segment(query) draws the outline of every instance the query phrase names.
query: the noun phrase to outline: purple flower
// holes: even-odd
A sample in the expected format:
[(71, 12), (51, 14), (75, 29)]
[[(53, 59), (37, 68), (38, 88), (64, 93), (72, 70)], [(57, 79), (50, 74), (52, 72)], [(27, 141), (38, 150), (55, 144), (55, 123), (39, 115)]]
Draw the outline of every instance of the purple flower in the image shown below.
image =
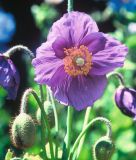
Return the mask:
[(98, 31), (97, 23), (88, 15), (84, 13), (76, 12), (71, 12), (64, 15), (61, 19), (54, 23), (50, 31), (46, 42), (41, 45), (37, 50), (36, 58), (32, 61), (35, 71), (36, 76), (35, 81), (41, 84), (47, 84), (51, 89), (56, 99), (61, 103), (65, 105), (69, 105), (74, 107), (78, 110), (81, 110), (89, 106), (93, 105), (94, 102), (102, 96), (107, 83), (106, 74), (113, 70), (117, 67), (122, 67), (128, 50), (126, 46), (122, 44), (118, 41), (107, 35)]
[(0, 86), (1, 86), (5, 89), (7, 90), (8, 94), (8, 99), (13, 99), (13, 100), (15, 99), (17, 95), (17, 91), (19, 86), (20, 80), (19, 74), (15, 67), (13, 63), (10, 59), (6, 57), (2, 54), (0, 54)]
[(116, 90), (115, 96), (115, 100), (116, 104), (122, 112), (126, 115), (135, 119), (136, 117), (136, 91), (134, 89), (128, 88), (122, 86), (120, 87)]

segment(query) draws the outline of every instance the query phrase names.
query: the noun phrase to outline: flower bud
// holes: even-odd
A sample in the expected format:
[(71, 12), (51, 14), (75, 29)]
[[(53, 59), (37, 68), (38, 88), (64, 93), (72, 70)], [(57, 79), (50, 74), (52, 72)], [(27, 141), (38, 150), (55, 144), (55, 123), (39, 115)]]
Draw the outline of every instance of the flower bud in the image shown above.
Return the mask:
[(25, 148), (31, 147), (33, 145), (35, 138), (36, 131), (35, 126), (35, 124), (31, 117), (28, 114), (24, 113), (20, 113), (15, 119), (13, 122), (12, 126), (11, 127), (11, 135), (12, 143), (18, 148), (24, 149)]
[(102, 137), (94, 144), (93, 149), (93, 155), (95, 160), (110, 160), (115, 148), (113, 143), (107, 136), (103, 136), (105, 137)]
[[(44, 104), (44, 109), (47, 116), (50, 127), (53, 128), (55, 124), (55, 121), (53, 109), (51, 103), (49, 101), (45, 101)], [(41, 124), (41, 112), (40, 108), (38, 108), (36, 116), (37, 118), (38, 123)]]
[(116, 91), (115, 96), (115, 100), (116, 104), (122, 112), (123, 113), (126, 115), (135, 119), (136, 115), (136, 91), (133, 89), (120, 86)]

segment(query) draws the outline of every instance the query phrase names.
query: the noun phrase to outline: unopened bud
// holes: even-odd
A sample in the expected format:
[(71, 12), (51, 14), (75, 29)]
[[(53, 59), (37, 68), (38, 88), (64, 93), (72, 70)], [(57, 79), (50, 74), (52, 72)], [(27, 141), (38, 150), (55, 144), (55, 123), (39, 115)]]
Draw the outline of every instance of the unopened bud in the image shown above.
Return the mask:
[(115, 100), (116, 104), (118, 107), (122, 112), (123, 113), (128, 116), (134, 118), (132, 119), (136, 120), (136, 90), (134, 90), (134, 89), (121, 86), (118, 88), (117, 89), (115, 95)]
[(36, 133), (35, 124), (32, 118), (28, 114), (24, 113), (20, 113), (15, 119), (13, 122), (11, 129), (11, 138), (13, 143), (17, 148), (21, 148), (22, 149), (27, 148), (32, 146), (34, 142)]
[(115, 147), (112, 141), (107, 136), (103, 136), (105, 137), (102, 137), (94, 144), (93, 149), (93, 155), (95, 160), (110, 160), (115, 148)]
[[(51, 128), (53, 128), (55, 124), (55, 121), (54, 114), (51, 102), (47, 101), (45, 101), (44, 104), (44, 109), (47, 116), (50, 127)], [(36, 116), (38, 123), (41, 124), (41, 112), (40, 108), (38, 108)]]

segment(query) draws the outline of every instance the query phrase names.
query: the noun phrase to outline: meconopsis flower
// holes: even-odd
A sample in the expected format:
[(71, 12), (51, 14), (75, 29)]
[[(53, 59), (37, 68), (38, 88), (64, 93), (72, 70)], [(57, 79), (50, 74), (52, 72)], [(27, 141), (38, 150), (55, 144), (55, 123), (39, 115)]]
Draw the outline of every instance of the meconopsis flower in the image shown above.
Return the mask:
[(115, 96), (115, 100), (116, 104), (122, 112), (126, 115), (135, 119), (136, 119), (136, 91), (133, 89), (121, 86), (116, 90)]
[(136, 0), (109, 0), (108, 4), (113, 10), (118, 11), (122, 8), (126, 9), (128, 11), (132, 12), (136, 12)]
[(20, 81), (20, 77), (18, 72), (13, 63), (8, 57), (6, 57), (2, 54), (0, 54), (0, 86), (1, 86), (5, 89), (7, 90), (8, 94), (8, 99), (13, 99), (13, 100), (15, 99), (17, 95), (17, 91), (19, 86)]
[(69, 105), (74, 107), (78, 110), (81, 110), (89, 106), (93, 105), (94, 102), (102, 96), (107, 83), (106, 74), (112, 71), (117, 67), (122, 67), (128, 50), (126, 46), (122, 44), (108, 35), (100, 32), (98, 32), (98, 28), (96, 23), (88, 14), (73, 11), (64, 15), (61, 19), (54, 23), (50, 31), (46, 42), (41, 45), (37, 50), (36, 58), (32, 61), (35, 71), (36, 76), (35, 81), (41, 84), (47, 84), (51, 89), (56, 99), (61, 103), (65, 105)]
[(11, 13), (6, 13), (4, 10), (0, 9), (0, 43), (6, 43), (10, 41), (11, 41), (12, 38), (14, 34), (16, 29), (16, 25), (14, 17)]

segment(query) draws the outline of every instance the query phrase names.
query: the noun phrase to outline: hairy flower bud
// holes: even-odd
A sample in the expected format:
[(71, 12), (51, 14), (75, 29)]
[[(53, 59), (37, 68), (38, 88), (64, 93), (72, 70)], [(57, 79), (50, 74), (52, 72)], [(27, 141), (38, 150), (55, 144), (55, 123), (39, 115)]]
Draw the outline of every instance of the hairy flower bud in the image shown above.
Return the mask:
[[(51, 103), (52, 102), (46, 101), (44, 103), (44, 109), (46, 113), (49, 123), (50, 127), (53, 128), (55, 124), (55, 121), (53, 109)], [(36, 116), (38, 123), (41, 124), (41, 112), (40, 108), (38, 108)]]
[(115, 100), (116, 104), (118, 107), (122, 112), (123, 113), (126, 115), (135, 119), (136, 115), (136, 91), (133, 89), (120, 86), (116, 91), (115, 96)]
[(20, 113), (15, 119), (13, 122), (12, 126), (11, 127), (11, 138), (14, 145), (18, 148), (24, 149), (25, 148), (31, 147), (33, 145), (35, 138), (36, 131), (34, 122), (30, 116), (28, 114), (24, 113)]
[(107, 136), (103, 136), (105, 137), (102, 137), (94, 144), (93, 149), (93, 155), (95, 160), (110, 160), (115, 148), (113, 143)]

